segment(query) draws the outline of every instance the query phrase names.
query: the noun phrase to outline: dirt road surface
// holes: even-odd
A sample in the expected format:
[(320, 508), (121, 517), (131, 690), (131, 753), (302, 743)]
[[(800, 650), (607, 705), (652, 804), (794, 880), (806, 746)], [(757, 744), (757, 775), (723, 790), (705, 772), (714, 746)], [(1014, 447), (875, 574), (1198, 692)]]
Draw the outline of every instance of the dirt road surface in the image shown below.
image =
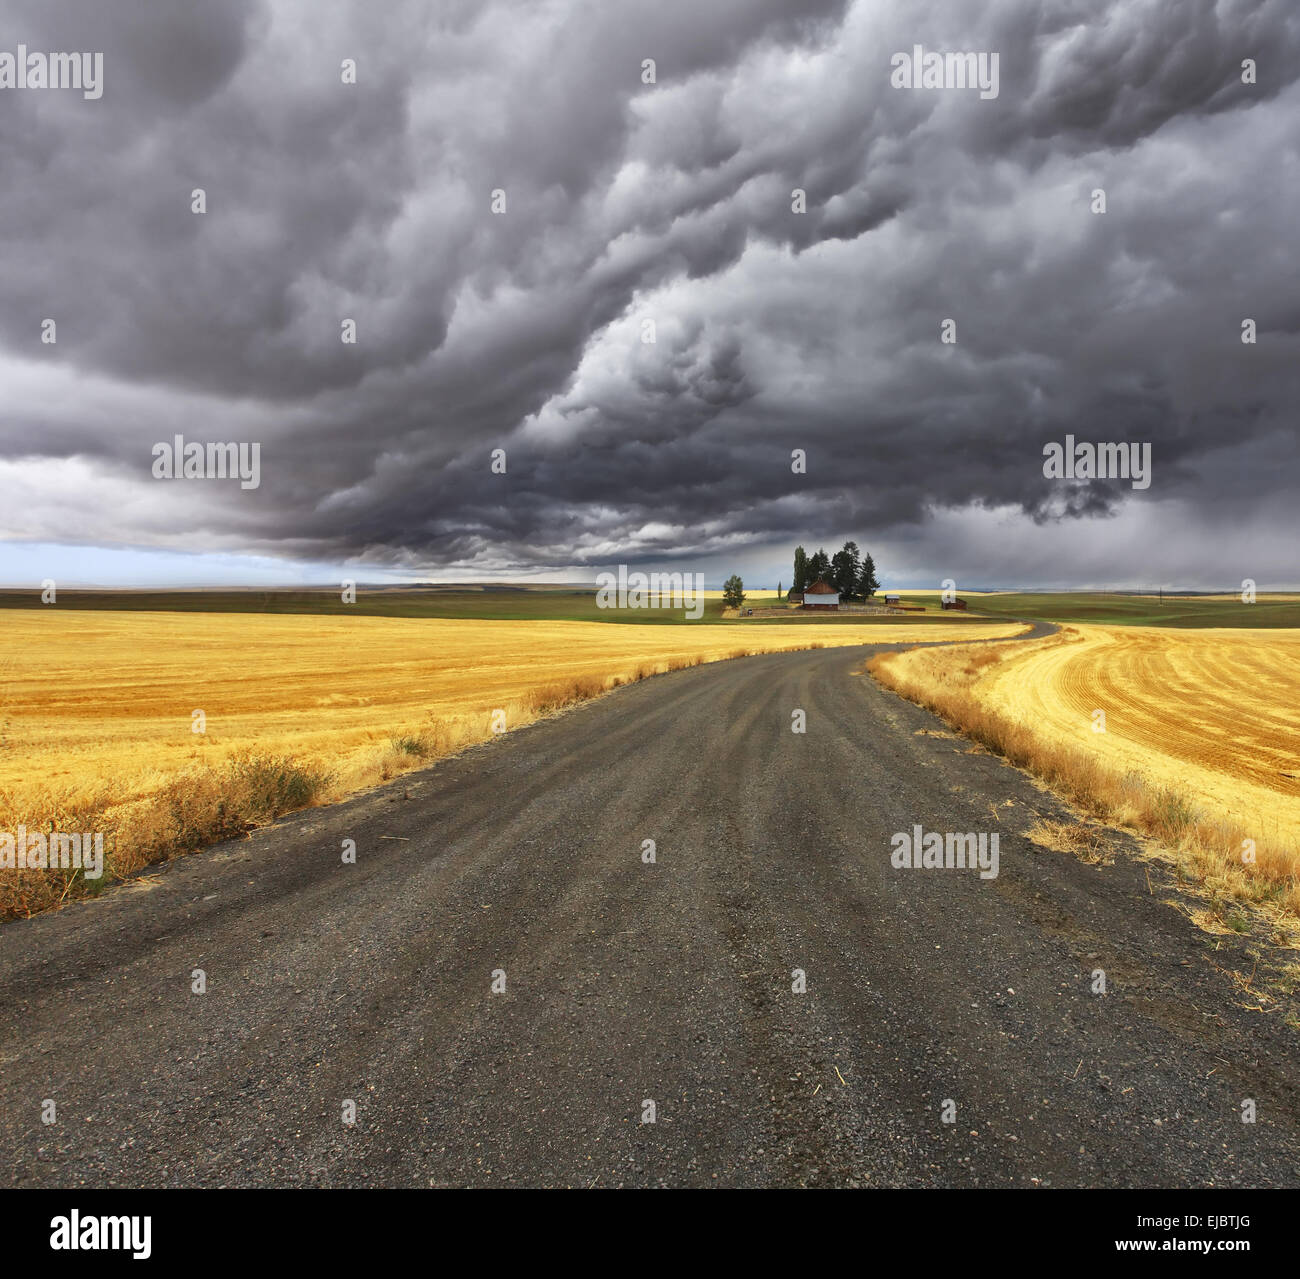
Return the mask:
[[(16, 1186), (360, 1185), (1268, 1186), (1300, 1184), (1300, 1037), (1275, 1015), (1252, 1010), (1228, 970), (1250, 970), (1240, 942), (1207, 937), (1168, 904), (1120, 835), (1115, 865), (1089, 866), (1024, 838), (1036, 816), (1063, 817), (1060, 804), (1015, 770), (943, 732), (939, 721), (854, 673), (870, 650), (837, 649), (735, 660), (654, 678), (332, 808), (306, 811), (79, 906), (0, 928), (0, 1168)], [(919, 824), (925, 831), (999, 833), (1000, 873), (892, 867), (892, 837)], [(356, 841), (356, 865), (342, 862), (344, 840)], [(41, 1123), (45, 1099), (56, 1102), (56, 1123)]]

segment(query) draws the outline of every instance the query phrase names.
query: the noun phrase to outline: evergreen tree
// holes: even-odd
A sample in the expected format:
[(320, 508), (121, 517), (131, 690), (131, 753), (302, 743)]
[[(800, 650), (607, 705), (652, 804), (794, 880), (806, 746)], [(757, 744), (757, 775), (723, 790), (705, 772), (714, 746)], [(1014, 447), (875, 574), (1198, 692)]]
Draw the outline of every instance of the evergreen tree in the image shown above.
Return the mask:
[(862, 557), (856, 593), (865, 599), (869, 599), (879, 587), (873, 558), (869, 553)]
[(856, 543), (848, 541), (841, 550), (834, 555), (831, 562), (831, 574), (830, 581), (839, 593), (842, 600), (857, 596), (859, 592), (860, 565), (859, 552)]
[(807, 572), (805, 587), (809, 587), (829, 576), (831, 566), (830, 560), (824, 549), (819, 549), (807, 562)]
[(797, 594), (802, 593), (808, 584), (807, 571), (807, 557), (803, 546), (797, 546), (794, 553), (794, 571), (792, 583), (792, 591)]

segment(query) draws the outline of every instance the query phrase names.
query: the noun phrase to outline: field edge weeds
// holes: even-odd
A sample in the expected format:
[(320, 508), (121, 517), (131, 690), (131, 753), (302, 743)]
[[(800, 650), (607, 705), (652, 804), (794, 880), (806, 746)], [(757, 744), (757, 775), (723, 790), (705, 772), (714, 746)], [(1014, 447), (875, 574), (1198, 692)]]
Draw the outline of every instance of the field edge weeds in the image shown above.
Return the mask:
[[(1293, 850), (1257, 843), (1255, 864), (1247, 867), (1240, 858), (1247, 832), (1232, 823), (1205, 817), (1191, 797), (1171, 787), (1152, 784), (1135, 771), (1120, 772), (1079, 747), (1038, 737), (1032, 726), (980, 703), (973, 686), (988, 667), (1011, 655), (1018, 646), (975, 641), (970, 644), (878, 654), (863, 665), (879, 685), (928, 710), (971, 741), (1030, 775), (1091, 819), (1103, 821), (1149, 840), (1153, 851), (1173, 868), (1183, 888), (1189, 879), (1206, 901), (1205, 912), (1187, 912), (1204, 931), (1241, 931), (1241, 908), (1255, 908), (1274, 933), (1274, 944), (1293, 948), (1300, 944), (1300, 882)], [(1070, 643), (1077, 634), (1067, 625), (1056, 635), (1029, 642), (1037, 644)], [(1092, 862), (1097, 850), (1085, 840), (1074, 853)]]
[(102, 832), (104, 839), (103, 875), (87, 880), (82, 870), (69, 868), (6, 872), (0, 879), (0, 922), (33, 916), (93, 897), (134, 878), (147, 868), (247, 835), (256, 828), (308, 808), (341, 802), (458, 754), (657, 675), (772, 652), (812, 651), (828, 647), (819, 639), (792, 648), (769, 650), (738, 647), (720, 656), (692, 655), (643, 660), (629, 672), (603, 676), (585, 674), (547, 680), (505, 705), (507, 732), (493, 732), (485, 709), (478, 728), (429, 715), (421, 722), (389, 727), (386, 741), (345, 772), (310, 766), (284, 753), (243, 752), (220, 766), (196, 763), (170, 776), (165, 785), (144, 799), (115, 804), (108, 795), (68, 801), (56, 795), (38, 811), (25, 811), (8, 791), (0, 790), (0, 809), (12, 827), (24, 826), (29, 833)]

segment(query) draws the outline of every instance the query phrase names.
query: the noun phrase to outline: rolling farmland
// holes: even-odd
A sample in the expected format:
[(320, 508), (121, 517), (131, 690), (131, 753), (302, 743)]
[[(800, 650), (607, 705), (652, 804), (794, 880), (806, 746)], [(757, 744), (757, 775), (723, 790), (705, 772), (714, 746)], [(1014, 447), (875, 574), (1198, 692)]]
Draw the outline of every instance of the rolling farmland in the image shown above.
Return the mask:
[[(1140, 770), (1162, 784), (1185, 788), (1211, 812), (1268, 836), (1300, 843), (1300, 630), (1181, 630), (1080, 626), (1077, 641), (1016, 652), (990, 670), (975, 692), (986, 704), (1034, 723), (1038, 732), (1094, 749), (1118, 767)], [(1092, 713), (1105, 710), (1105, 733), (1093, 732)]]
[[(120, 874), (308, 803), (337, 799), (492, 735), (493, 711), (508, 730), (575, 701), (664, 670), (749, 653), (951, 637), (952, 623), (781, 623), (737, 629), (736, 625), (609, 625), (563, 621), (490, 621), (217, 613), (126, 613), (25, 609), (7, 613), (0, 762), (0, 807), (31, 829), (103, 830), (114, 837), (110, 868)], [(48, 905), (67, 886), (55, 875), (49, 883), (18, 879), (0, 870), (0, 911), (23, 913)], [(1000, 622), (965, 622), (959, 632), (974, 639), (1014, 635), (1024, 628)]]
[(1300, 629), (1195, 629), (1081, 625), (1066, 628), (1058, 635), (1008, 648), (974, 646), (883, 655), (870, 664), (883, 683), (942, 714), (976, 740), (1035, 773), (1093, 814), (1155, 836), (1158, 845), (1180, 857), (1202, 882), (1229, 898), (1276, 902), (1294, 916), (1300, 909)]
[(976, 612), (987, 615), (1031, 618), (1060, 623), (1081, 623), (1168, 628), (1228, 628), (1239, 629), (1300, 628), (1300, 596), (1282, 592), (1261, 593), (1254, 604), (1245, 605), (1237, 594), (1147, 594), (1084, 592), (993, 593), (980, 596), (974, 592), (962, 592), (977, 597)]

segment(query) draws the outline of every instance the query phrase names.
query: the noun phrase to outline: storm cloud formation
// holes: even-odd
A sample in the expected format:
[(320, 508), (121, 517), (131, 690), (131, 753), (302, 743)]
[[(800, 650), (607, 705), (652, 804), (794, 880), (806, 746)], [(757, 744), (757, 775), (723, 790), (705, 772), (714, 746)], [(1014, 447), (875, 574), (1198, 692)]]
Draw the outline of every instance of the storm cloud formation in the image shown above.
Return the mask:
[[(6, 493), (0, 537), (33, 541), (235, 552), (484, 578), (649, 561), (723, 567), (781, 563), (793, 542), (865, 541), (895, 574), (1007, 584), (1296, 582), (1295, 417), (1299, 396), (1300, 14), (1292, 0), (991, 0), (908, 4), (806, 0), (314, 3), (310, 0), (216, 0), (171, 11), (125, 0), (7, 0), (0, 48), (104, 51), (104, 95), (0, 89), (0, 477)], [(151, 448), (180, 431), (188, 439), (261, 441), (262, 487), (154, 481)], [(1152, 443), (1153, 483), (1064, 485), (1043, 478), (1042, 447), (1065, 438)], [(890, 56), (917, 46), (999, 53), (999, 94), (891, 87)], [(807, 474), (791, 474), (791, 449), (807, 452)], [(506, 475), (491, 473), (491, 450), (506, 450)], [(57, 320), (57, 344), (40, 342), (45, 318)]]

